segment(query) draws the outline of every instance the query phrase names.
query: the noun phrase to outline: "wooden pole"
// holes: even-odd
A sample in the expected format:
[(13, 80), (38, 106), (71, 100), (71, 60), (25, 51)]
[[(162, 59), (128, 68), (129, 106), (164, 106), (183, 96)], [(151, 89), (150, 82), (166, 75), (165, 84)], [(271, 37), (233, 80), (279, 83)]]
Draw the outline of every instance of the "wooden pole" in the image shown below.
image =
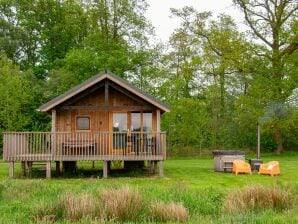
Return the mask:
[(46, 178), (49, 179), (51, 178), (51, 161), (47, 161), (46, 164)]
[(154, 161), (149, 161), (149, 170), (150, 174), (155, 174), (156, 172), (156, 162)]
[(162, 160), (160, 161), (159, 162), (159, 176), (162, 177), (164, 176), (164, 166), (162, 165), (164, 165)]
[(104, 160), (106, 161), (103, 161), (103, 178), (108, 178), (108, 161)]
[(156, 110), (156, 133), (155, 137), (156, 141), (156, 146), (154, 154), (156, 155), (163, 154), (160, 142), (160, 136), (161, 138), (160, 129), (160, 110)]
[(156, 110), (156, 132), (160, 132), (160, 110)]
[(56, 132), (56, 110), (52, 110), (52, 119), (51, 126), (52, 124), (51, 129), (52, 132)]
[(24, 177), (26, 176), (26, 162), (25, 161), (21, 161), (21, 176)]
[(257, 137), (257, 159), (260, 159), (260, 144), (261, 134), (260, 125), (261, 124), (257, 123), (257, 134), (258, 132)]
[(32, 171), (32, 169), (33, 161), (27, 161), (28, 172), (28, 176), (31, 177)]
[(52, 155), (55, 155), (56, 153), (56, 135), (52, 133), (55, 133), (56, 131), (56, 110), (52, 110), (52, 114), (51, 131), (52, 132), (51, 136), (52, 134), (51, 138), (52, 142), (51, 143), (52, 151)]
[(14, 177), (14, 163), (15, 162), (11, 161), (9, 163), (9, 177), (12, 178)]

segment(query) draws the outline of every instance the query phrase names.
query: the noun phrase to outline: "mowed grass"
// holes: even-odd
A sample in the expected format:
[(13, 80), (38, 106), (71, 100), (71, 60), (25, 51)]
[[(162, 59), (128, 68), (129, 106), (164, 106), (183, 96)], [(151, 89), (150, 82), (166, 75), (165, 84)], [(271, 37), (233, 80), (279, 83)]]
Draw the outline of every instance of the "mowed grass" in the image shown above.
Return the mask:
[[(138, 192), (144, 206), (137, 220), (127, 220), (128, 223), (150, 223), (167, 222), (163, 219), (154, 219), (154, 214), (150, 217), (152, 205), (157, 204), (161, 205), (175, 203), (186, 208), (188, 215), (187, 223), (298, 223), (298, 209), (297, 205), (298, 185), (298, 153), (287, 153), (280, 156), (269, 154), (262, 156), (264, 162), (275, 160), (280, 162), (282, 175), (276, 177), (264, 176), (256, 174), (250, 175), (236, 175), (229, 173), (217, 173), (213, 171), (213, 160), (211, 156), (184, 158), (168, 158), (165, 163), (165, 177), (151, 176), (147, 174), (118, 172), (114, 171), (109, 179), (102, 179), (101, 163), (97, 161), (95, 169), (92, 169), (92, 163), (79, 163), (78, 175), (69, 177), (55, 177), (50, 180), (44, 179), (45, 171), (34, 170), (32, 179), (22, 178), (12, 179), (8, 178), (8, 164), (2, 161), (0, 163), (0, 223), (36, 223), (41, 221), (37, 219), (39, 209), (54, 204), (65, 195), (88, 195), (95, 199), (100, 198), (101, 192), (111, 189), (120, 189), (128, 187)], [(277, 206), (268, 207), (233, 213), (227, 212), (224, 206), (227, 196), (232, 197), (234, 189), (240, 189), (237, 193), (244, 191), (247, 187), (260, 185), (269, 188), (273, 187), (284, 190), (287, 194), (285, 199), (289, 200), (288, 192), (290, 192), (291, 203), (284, 209), (279, 210)], [(92, 218), (86, 218), (75, 221), (64, 217), (54, 220), (58, 223), (102, 223), (102, 219)], [(113, 224), (121, 221), (116, 218), (108, 221)], [(16, 166), (16, 176), (20, 174), (20, 165)], [(55, 174), (53, 163), (53, 176)], [(176, 222), (170, 219), (170, 223)]]

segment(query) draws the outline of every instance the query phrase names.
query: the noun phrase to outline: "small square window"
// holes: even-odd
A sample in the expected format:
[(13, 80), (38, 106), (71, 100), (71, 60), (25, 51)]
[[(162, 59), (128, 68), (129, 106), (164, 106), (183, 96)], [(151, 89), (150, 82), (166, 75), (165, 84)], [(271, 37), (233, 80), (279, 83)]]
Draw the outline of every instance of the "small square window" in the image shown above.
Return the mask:
[(90, 130), (90, 117), (85, 117), (79, 116), (81, 117), (77, 117), (77, 121), (76, 124), (77, 130)]

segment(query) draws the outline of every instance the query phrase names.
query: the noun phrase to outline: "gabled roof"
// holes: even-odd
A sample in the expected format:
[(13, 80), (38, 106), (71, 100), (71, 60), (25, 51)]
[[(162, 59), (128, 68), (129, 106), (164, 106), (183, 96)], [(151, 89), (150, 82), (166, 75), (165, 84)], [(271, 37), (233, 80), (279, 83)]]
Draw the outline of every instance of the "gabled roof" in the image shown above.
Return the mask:
[(74, 96), (79, 94), (83, 91), (105, 79), (108, 79), (143, 99), (149, 103), (155, 106), (161, 110), (165, 112), (169, 112), (170, 110), (170, 106), (166, 104), (147, 93), (146, 93), (140, 89), (114, 74), (109, 71), (104, 71), (94, 76), (80, 84), (60, 95), (46, 103), (41, 106), (40, 105), (39, 111), (46, 112), (47, 112)]

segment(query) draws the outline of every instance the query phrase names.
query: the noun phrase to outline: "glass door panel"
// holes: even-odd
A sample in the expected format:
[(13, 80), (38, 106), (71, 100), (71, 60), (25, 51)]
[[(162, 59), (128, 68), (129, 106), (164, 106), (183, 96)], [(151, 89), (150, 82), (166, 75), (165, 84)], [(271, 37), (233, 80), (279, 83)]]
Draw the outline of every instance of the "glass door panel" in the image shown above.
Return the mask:
[(127, 113), (113, 113), (113, 149), (116, 150), (122, 150), (126, 149), (127, 143), (127, 134), (128, 120)]
[(143, 128), (142, 126), (143, 134), (143, 151), (148, 152), (151, 150), (152, 142), (152, 113), (143, 113)]
[(152, 113), (143, 113), (143, 130), (144, 132), (151, 133), (152, 131)]
[(131, 113), (131, 132), (132, 130), (131, 137), (131, 143), (132, 152), (138, 154), (139, 154), (141, 146), (141, 139), (142, 137), (140, 132), (141, 130), (141, 113), (139, 113), (133, 112), (135, 113)]
[(134, 132), (140, 132), (141, 130), (141, 113), (131, 113), (131, 131)]

